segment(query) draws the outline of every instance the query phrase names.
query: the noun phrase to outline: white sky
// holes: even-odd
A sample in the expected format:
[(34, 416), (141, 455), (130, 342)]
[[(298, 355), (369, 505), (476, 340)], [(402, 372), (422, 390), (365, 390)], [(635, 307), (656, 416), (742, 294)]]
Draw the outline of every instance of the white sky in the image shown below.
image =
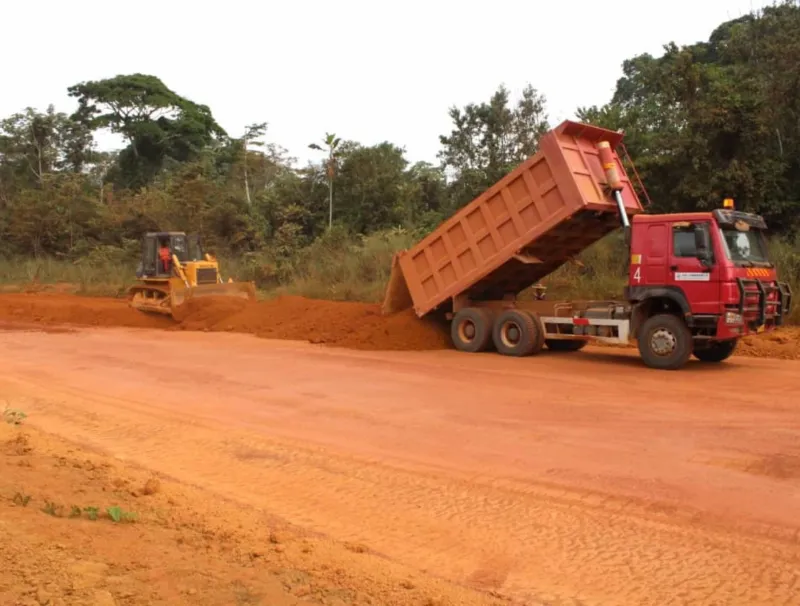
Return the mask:
[[(86, 0), (43, 0), (39, 2), (7, 1), (0, 10), (0, 55), (2, 62), (0, 117), (31, 106), (44, 110), (50, 102), (60, 111), (71, 112), (77, 105), (65, 89), (78, 82), (137, 72), (156, 75), (179, 94), (209, 106), (218, 122), (233, 136), (240, 136), (246, 123), (269, 122), (267, 138), (287, 148), (301, 162), (317, 156), (306, 147), (329, 131), (367, 145), (387, 140), (404, 147), (410, 161), (437, 159), (438, 135), (449, 133), (448, 107), (487, 100), (501, 82), (516, 95), (528, 81), (547, 97), (551, 125), (573, 116), (576, 107), (605, 103), (613, 92), (624, 60), (646, 51), (659, 56), (664, 43), (687, 44), (706, 39), (718, 24), (772, 3), (759, 0), (673, 0), (669, 3), (639, 0), (495, 1), (407, 0), (392, 3), (361, 0), (313, 0), (193, 2), (173, 0), (122, 2)], [(101, 148), (119, 147), (115, 138), (100, 137)]]

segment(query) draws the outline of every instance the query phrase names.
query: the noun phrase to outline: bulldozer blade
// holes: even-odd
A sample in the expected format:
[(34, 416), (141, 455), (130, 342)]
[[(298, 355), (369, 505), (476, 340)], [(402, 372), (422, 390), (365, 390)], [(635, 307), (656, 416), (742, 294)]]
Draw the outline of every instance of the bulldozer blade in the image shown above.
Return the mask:
[(172, 303), (173, 307), (181, 305), (186, 302), (193, 299), (204, 297), (218, 296), (223, 297), (235, 297), (250, 300), (256, 300), (255, 284), (251, 282), (235, 282), (200, 285), (187, 287), (179, 280), (175, 280), (175, 284), (172, 279), (170, 282)]
[(180, 315), (179, 308), (189, 301), (201, 298), (212, 297), (232, 297), (252, 301), (256, 300), (256, 290), (253, 282), (233, 282), (201, 285), (186, 287), (180, 278), (170, 278), (171, 301), (171, 314), (178, 320)]
[(382, 305), (382, 315), (388, 315), (402, 311), (412, 306), (413, 302), (399, 263), (399, 254), (393, 257), (390, 276), (386, 287), (384, 301)]

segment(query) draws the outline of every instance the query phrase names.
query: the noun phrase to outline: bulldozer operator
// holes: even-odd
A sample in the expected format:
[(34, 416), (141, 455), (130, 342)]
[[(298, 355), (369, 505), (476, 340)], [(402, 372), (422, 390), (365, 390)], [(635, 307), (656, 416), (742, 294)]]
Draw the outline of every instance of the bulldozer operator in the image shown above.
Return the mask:
[(170, 250), (169, 245), (167, 240), (162, 240), (160, 244), (159, 253), (159, 257), (162, 267), (163, 272), (166, 274), (170, 273), (171, 265), (171, 257), (172, 255)]

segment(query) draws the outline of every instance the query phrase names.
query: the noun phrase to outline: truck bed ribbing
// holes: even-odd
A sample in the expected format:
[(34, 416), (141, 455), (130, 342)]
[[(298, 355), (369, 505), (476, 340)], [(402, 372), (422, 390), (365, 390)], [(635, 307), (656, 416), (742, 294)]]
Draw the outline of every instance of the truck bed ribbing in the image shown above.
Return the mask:
[(620, 226), (620, 213), (601, 161), (598, 142), (608, 141), (619, 179), (619, 198), (628, 215), (639, 214), (643, 208), (615, 150), (623, 138), (621, 133), (572, 121), (565, 121), (542, 137), (537, 153), (456, 213), (415, 246), (395, 256), (383, 306), (384, 313), (392, 313), (412, 305), (419, 318), (438, 308), (450, 307), (449, 303), (459, 296), (472, 301), (497, 300), (518, 293), (551, 273), (597, 241)]

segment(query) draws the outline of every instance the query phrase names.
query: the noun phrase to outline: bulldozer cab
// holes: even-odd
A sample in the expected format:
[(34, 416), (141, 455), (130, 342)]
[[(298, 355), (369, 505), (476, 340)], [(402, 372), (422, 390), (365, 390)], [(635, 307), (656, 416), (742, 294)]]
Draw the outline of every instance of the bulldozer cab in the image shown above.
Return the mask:
[[(145, 234), (142, 244), (142, 276), (151, 277), (167, 278), (172, 275), (172, 255), (176, 256), (182, 265), (192, 261), (201, 261), (204, 257), (199, 237), (195, 235), (188, 235), (183, 232), (152, 232)], [(169, 252), (169, 263), (164, 264), (163, 248)]]

